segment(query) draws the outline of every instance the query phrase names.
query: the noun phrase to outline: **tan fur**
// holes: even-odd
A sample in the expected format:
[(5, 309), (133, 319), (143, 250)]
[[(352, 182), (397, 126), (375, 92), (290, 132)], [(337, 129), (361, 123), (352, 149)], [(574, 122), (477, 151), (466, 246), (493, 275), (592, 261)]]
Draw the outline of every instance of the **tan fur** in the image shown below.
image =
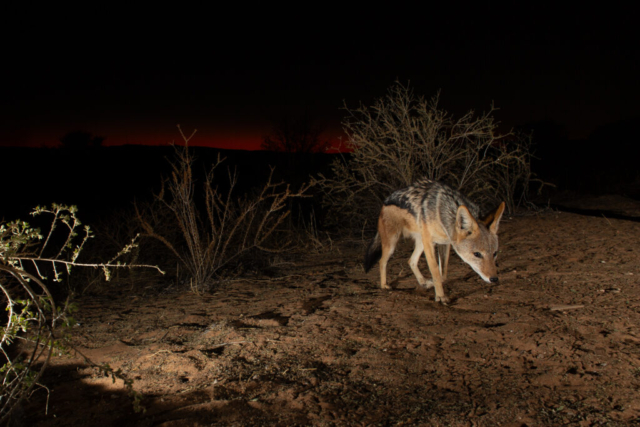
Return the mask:
[[(386, 279), (387, 264), (401, 235), (413, 238), (415, 242), (414, 250), (409, 260), (409, 264), (420, 285), (426, 288), (435, 287), (435, 300), (445, 304), (449, 302), (449, 298), (445, 295), (443, 284), (446, 278), (451, 245), (464, 261), (468, 264), (487, 282), (497, 282), (497, 269), (495, 263), (495, 252), (497, 252), (497, 237), (498, 225), (505, 208), (504, 201), (495, 211), (482, 221), (475, 218), (466, 206), (458, 206), (454, 229), (446, 229), (438, 211), (435, 215), (430, 215), (428, 220), (416, 219), (409, 211), (394, 205), (387, 205), (382, 208), (378, 222), (378, 229), (382, 250), (380, 265), (381, 288), (390, 289)], [(423, 251), (433, 280), (426, 280), (418, 268), (418, 261)], [(442, 245), (441, 256), (438, 260), (436, 245)]]

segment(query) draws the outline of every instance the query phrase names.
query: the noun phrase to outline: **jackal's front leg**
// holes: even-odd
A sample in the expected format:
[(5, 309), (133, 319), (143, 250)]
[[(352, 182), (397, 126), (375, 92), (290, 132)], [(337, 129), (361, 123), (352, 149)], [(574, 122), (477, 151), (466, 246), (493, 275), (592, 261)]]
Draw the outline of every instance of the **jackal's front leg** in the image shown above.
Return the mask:
[(425, 279), (421, 273), (418, 267), (418, 262), (424, 250), (424, 247), (422, 241), (422, 237), (418, 235), (415, 239), (415, 244), (414, 251), (409, 261), (409, 265), (415, 276), (420, 286), (428, 289), (433, 287), (433, 281)]
[(443, 279), (441, 274), (436, 256), (436, 250), (435, 246), (428, 237), (423, 232), (423, 242), (425, 255), (429, 269), (431, 273), (435, 290), (435, 301), (445, 304), (449, 303), (449, 298), (445, 295), (443, 285)]
[(438, 258), (439, 268), (442, 278), (443, 282), (447, 280), (447, 275), (450, 250), (451, 244), (445, 244), (443, 245), (436, 245), (436, 253)]

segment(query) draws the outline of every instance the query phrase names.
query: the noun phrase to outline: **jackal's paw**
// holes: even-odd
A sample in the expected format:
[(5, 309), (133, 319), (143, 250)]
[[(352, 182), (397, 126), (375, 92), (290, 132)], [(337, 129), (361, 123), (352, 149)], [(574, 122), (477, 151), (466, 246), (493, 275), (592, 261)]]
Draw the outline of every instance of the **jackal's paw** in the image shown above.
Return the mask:
[(387, 284), (381, 284), (381, 289), (386, 290), (392, 290), (393, 288)]
[(447, 305), (450, 301), (451, 300), (447, 297), (443, 295), (444, 296), (436, 296), (434, 301), (442, 303), (443, 305)]

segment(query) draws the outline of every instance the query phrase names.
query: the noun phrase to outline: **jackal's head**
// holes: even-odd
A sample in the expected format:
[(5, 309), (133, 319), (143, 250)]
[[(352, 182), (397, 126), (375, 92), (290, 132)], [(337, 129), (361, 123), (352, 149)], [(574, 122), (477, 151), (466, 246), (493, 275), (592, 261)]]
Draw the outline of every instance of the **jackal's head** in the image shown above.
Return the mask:
[(489, 282), (498, 282), (496, 260), (498, 249), (498, 237), (497, 235), (499, 223), (505, 208), (505, 204), (503, 201), (497, 209), (482, 220), (478, 220), (471, 214), (466, 206), (459, 206), (457, 211), (456, 222), (452, 246), (459, 256), (477, 272), (484, 281)]

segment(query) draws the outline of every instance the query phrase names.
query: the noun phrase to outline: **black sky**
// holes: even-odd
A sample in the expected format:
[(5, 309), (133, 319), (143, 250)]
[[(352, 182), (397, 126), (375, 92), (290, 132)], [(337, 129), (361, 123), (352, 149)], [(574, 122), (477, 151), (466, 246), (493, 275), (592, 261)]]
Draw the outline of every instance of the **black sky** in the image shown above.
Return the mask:
[(431, 97), (440, 89), (441, 106), (455, 114), (488, 109), (492, 100), (499, 109), (497, 118), (506, 128), (547, 119), (565, 126), (569, 138), (585, 138), (600, 125), (640, 116), (639, 51), (633, 12), (624, 9), (560, 10), (539, 4), (506, 10), (484, 5), (471, 9), (462, 5), (417, 10), (409, 7), (381, 11), (313, 10), (272, 9), (268, 3), (258, 7), (248, 5), (226, 10), (170, 9), (151, 15), (145, 11), (113, 10), (59, 11), (34, 18), (21, 10), (5, 27), (5, 73), (0, 100), (0, 145), (53, 144), (66, 132), (81, 129), (106, 137), (106, 143), (167, 143), (176, 138), (175, 124), (199, 129), (197, 144), (256, 149), (274, 118), (307, 110), (328, 128), (330, 136), (339, 134), (343, 101), (352, 106), (379, 98), (395, 80), (410, 83), (416, 93)]

